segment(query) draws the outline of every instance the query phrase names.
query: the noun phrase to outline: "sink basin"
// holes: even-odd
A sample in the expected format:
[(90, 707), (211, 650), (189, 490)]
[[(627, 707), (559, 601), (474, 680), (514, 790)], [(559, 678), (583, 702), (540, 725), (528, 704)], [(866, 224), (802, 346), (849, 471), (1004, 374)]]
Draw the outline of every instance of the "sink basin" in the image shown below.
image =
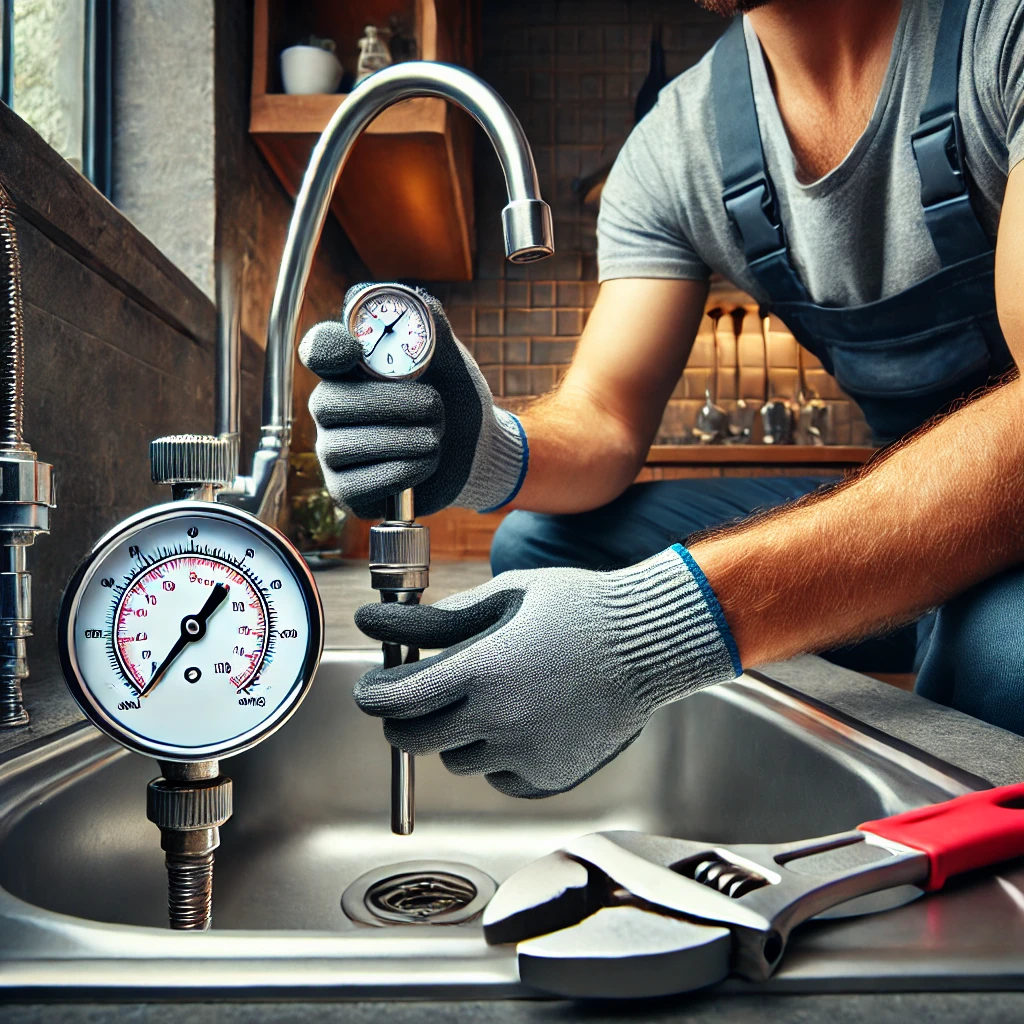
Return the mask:
[[(207, 933), (172, 933), (166, 929), (165, 874), (157, 830), (145, 819), (145, 783), (158, 772), (153, 761), (125, 753), (85, 723), (0, 761), (0, 986), (20, 992), (141, 991), (150, 996), (192, 994), (502, 997), (530, 995), (518, 980), (513, 948), (485, 946), (477, 917), (459, 924), (365, 924), (348, 918), (340, 905), (343, 891), (367, 872), (410, 861), (462, 865), (499, 883), (517, 868), (582, 833), (621, 828), (726, 842), (779, 842), (844, 830), (866, 820), (953, 796), (984, 783), (823, 712), (768, 678), (753, 673), (662, 709), (628, 751), (573, 792), (542, 801), (518, 801), (498, 794), (481, 779), (450, 776), (435, 757), (417, 761), (417, 829), (409, 838), (389, 833), (389, 753), (378, 724), (362, 715), (351, 700), (351, 683), (376, 660), (369, 651), (327, 651), (307, 700), (288, 724), (256, 749), (222, 764), (235, 783), (235, 814), (223, 829), (215, 876), (214, 929)], [(1024, 978), (1024, 871), (1008, 870), (884, 914), (843, 922), (813, 923), (800, 931), (770, 988), (840, 989), (906, 987), (908, 978), (977, 985), (978, 977)]]

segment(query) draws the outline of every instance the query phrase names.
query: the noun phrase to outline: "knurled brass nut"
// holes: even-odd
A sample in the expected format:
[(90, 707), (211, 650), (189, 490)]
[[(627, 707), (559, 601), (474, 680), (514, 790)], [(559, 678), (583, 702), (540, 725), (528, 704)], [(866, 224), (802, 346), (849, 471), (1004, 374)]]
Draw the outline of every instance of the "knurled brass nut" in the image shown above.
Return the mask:
[(369, 542), (369, 562), (371, 569), (415, 569), (428, 567), (430, 562), (430, 531), (421, 525), (386, 523), (381, 523), (371, 528)]
[(150, 781), (147, 790), (147, 818), (161, 829), (185, 830), (211, 828), (224, 824), (232, 815), (232, 781), (227, 777), (183, 783), (169, 781), (162, 777)]

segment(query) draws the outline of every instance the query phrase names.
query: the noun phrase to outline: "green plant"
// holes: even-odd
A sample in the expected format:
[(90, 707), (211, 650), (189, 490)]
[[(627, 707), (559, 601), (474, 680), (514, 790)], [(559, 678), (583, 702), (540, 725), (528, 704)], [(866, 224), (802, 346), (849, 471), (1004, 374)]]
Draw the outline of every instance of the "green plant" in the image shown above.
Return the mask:
[(300, 547), (304, 550), (339, 546), (341, 531), (347, 514), (335, 505), (325, 487), (293, 496), (291, 500), (292, 520)]

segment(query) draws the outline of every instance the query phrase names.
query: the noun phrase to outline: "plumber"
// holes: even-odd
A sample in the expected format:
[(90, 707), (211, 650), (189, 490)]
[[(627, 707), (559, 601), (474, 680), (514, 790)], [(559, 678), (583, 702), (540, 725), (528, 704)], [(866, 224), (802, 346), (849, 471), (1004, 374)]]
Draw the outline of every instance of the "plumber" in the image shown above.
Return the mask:
[[(417, 510), (513, 508), (493, 541), (494, 580), (432, 606), (370, 605), (357, 612), (357, 624), (373, 638), (444, 651), (417, 664), (369, 672), (356, 686), (362, 710), (383, 718), (388, 741), (415, 754), (437, 753), (455, 774), (481, 773), (501, 792), (529, 798), (564, 791), (592, 774), (630, 743), (659, 706), (755, 666), (812, 651), (873, 660), (872, 668), (896, 670), (908, 637), (914, 645), (919, 694), (1024, 734), (1024, 385), (1013, 368), (1024, 347), (1024, 0), (699, 0), (725, 16), (740, 14), (706, 58), (663, 89), (656, 107), (633, 131), (604, 188), (599, 223), (600, 293), (561, 386), (517, 417), (496, 407), (480, 371), (434, 301), (438, 354), (422, 379), (400, 385), (353, 378), (359, 345), (338, 322), (318, 324), (302, 342), (300, 356), (322, 379), (311, 399), (324, 475), (334, 499), (364, 517), (380, 517), (386, 495), (414, 485)], [(833, 487), (812, 479), (714, 479), (633, 485), (702, 320), (710, 272), (717, 271), (775, 313), (860, 405), (884, 452), (856, 475)]]

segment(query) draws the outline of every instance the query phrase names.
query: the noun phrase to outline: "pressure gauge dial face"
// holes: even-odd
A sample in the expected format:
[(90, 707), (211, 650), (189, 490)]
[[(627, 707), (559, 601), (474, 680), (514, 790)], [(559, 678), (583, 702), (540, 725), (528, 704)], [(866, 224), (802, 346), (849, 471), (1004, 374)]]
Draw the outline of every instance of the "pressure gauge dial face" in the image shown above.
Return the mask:
[(249, 747), (279, 726), (295, 709), (310, 685), (322, 648), (323, 623), (320, 602), (309, 569), (284, 537), (246, 512), (212, 503), (187, 501), (160, 506), (130, 518), (101, 540), (73, 577), (62, 600), (58, 640), (66, 680), (83, 711), (99, 727), (131, 750), (169, 760), (194, 761), (220, 758)]
[(363, 350), (362, 366), (373, 376), (389, 379), (413, 379), (426, 369), (433, 354), (435, 334), (433, 317), (425, 302), (413, 289), (398, 285), (374, 285), (359, 291), (349, 303), (345, 315), (350, 331), (359, 339)]

